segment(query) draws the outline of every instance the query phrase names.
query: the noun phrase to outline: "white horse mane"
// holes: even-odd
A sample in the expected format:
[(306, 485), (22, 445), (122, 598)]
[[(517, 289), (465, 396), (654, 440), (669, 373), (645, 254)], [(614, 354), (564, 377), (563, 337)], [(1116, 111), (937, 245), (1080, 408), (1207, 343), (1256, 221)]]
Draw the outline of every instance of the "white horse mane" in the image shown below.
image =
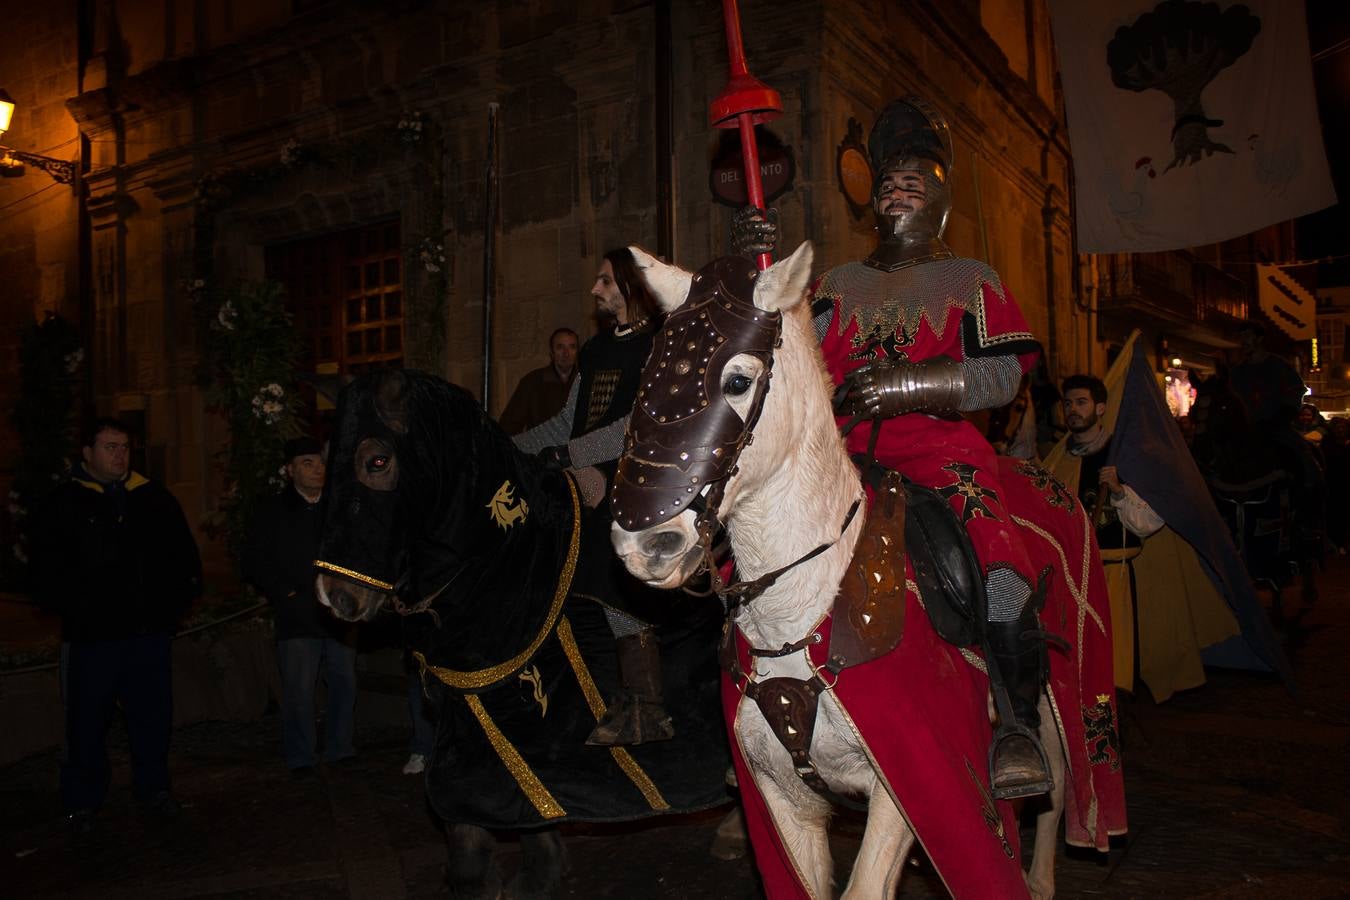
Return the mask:
[(804, 295), (795, 296), (784, 307), (783, 345), (776, 350), (771, 385), (752, 443), (741, 455), (738, 475), (728, 487), (725, 521), (740, 574), (749, 580), (795, 560), (822, 543), (835, 544), (821, 556), (794, 569), (742, 611), (737, 623), (757, 645), (773, 647), (802, 637), (830, 609), (862, 526), (862, 515), (857, 515), (844, 536), (839, 533), (851, 504), (862, 495), (859, 478), (834, 422), (831, 406), (833, 387), (820, 353)]

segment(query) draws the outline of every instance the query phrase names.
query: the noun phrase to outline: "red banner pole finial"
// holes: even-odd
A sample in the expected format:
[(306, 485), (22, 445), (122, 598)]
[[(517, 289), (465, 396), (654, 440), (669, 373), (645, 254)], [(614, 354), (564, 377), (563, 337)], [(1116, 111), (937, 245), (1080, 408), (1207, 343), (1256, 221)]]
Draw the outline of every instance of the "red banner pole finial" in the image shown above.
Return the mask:
[[(736, 0), (722, 0), (728, 51), (730, 78), (725, 88), (710, 106), (710, 123), (719, 128), (738, 128), (740, 135), (748, 203), (762, 209), (766, 207), (754, 125), (775, 119), (782, 111), (781, 95), (749, 74), (744, 52)], [(772, 263), (771, 254), (764, 253), (757, 256), (757, 266), (762, 271)]]

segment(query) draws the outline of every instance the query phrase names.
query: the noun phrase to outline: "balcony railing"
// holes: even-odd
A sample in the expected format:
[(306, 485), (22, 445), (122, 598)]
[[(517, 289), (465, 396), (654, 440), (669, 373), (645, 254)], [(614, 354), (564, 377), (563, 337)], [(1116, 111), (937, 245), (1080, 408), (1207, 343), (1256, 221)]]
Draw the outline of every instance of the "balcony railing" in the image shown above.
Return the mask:
[(1149, 308), (1167, 317), (1198, 324), (1247, 319), (1250, 287), (1240, 279), (1196, 258), (1188, 251), (1101, 255), (1099, 259), (1099, 286), (1104, 307), (1135, 306)]

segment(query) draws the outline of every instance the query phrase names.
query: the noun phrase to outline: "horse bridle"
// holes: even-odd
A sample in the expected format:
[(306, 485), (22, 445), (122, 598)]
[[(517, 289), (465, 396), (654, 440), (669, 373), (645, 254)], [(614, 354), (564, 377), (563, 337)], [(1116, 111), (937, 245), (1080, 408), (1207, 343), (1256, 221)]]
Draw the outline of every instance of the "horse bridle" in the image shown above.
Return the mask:
[[(628, 532), (654, 527), (692, 508), (696, 514), (697, 546), (714, 588), (733, 608), (758, 596), (787, 571), (819, 555), (839, 540), (824, 543), (791, 563), (750, 582), (726, 583), (719, 573), (711, 545), (722, 525), (719, 513), (728, 480), (736, 474), (740, 452), (750, 444), (770, 386), (775, 351), (782, 343), (782, 314), (756, 308), (752, 296), (759, 271), (745, 258), (729, 257), (714, 261), (693, 276), (686, 301), (668, 317), (657, 336), (633, 412), (615, 479), (610, 506), (615, 520)], [(765, 368), (743, 419), (726, 400), (722, 381), (730, 359), (746, 353), (760, 360)], [(852, 505), (839, 534), (848, 529), (862, 498)]]

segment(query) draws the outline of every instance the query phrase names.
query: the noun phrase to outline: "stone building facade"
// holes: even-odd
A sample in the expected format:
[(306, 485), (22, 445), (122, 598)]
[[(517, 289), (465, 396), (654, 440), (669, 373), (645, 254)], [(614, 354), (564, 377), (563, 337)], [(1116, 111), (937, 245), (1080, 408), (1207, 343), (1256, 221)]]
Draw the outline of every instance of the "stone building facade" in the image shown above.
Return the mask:
[[(639, 242), (692, 269), (727, 251), (731, 207), (712, 202), (708, 173), (720, 139), (706, 115), (728, 72), (720, 4), (712, 0), (526, 0), (491, 4), (428, 0), (373, 4), (328, 0), (223, 0), (217, 4), (110, 0), (81, 4), (75, 18), (64, 8), (31, 6), (0, 64), (0, 81), (20, 107), (6, 144), (81, 161), (76, 189), (48, 186), (40, 172), (0, 183), (0, 271), (5, 279), (3, 364), (13, 376), (18, 323), (52, 309), (78, 322), (89, 340), (89, 400), (98, 411), (128, 413), (144, 431), (147, 467), (171, 486), (195, 521), (214, 510), (221, 488), (214, 456), (228, 436), (195, 381), (194, 283), (282, 277), (291, 291), (313, 364), (348, 370), (391, 362), (432, 370), (479, 392), (482, 374), (489, 104), (496, 103), (495, 289), (489, 407), (499, 412), (520, 375), (543, 362), (548, 333), (563, 324), (591, 334), (589, 289), (598, 256), (610, 246)], [(840, 189), (835, 159), (854, 119), (866, 130), (885, 101), (910, 91), (932, 96), (952, 118), (957, 158), (949, 241), (958, 252), (989, 260), (1019, 298), (1057, 373), (1100, 367), (1103, 360), (1077, 268), (1070, 226), (1069, 161), (1045, 0), (781, 0), (745, 0), (740, 12), (751, 71), (783, 94), (784, 114), (767, 128), (790, 151), (795, 177), (779, 199), (785, 250), (812, 239), (820, 270), (866, 252), (873, 240), (871, 218), (851, 211)], [(0, 466), (13, 459), (14, 435), (4, 434)], [(12, 404), (14, 378), (0, 386), (0, 405)]]

